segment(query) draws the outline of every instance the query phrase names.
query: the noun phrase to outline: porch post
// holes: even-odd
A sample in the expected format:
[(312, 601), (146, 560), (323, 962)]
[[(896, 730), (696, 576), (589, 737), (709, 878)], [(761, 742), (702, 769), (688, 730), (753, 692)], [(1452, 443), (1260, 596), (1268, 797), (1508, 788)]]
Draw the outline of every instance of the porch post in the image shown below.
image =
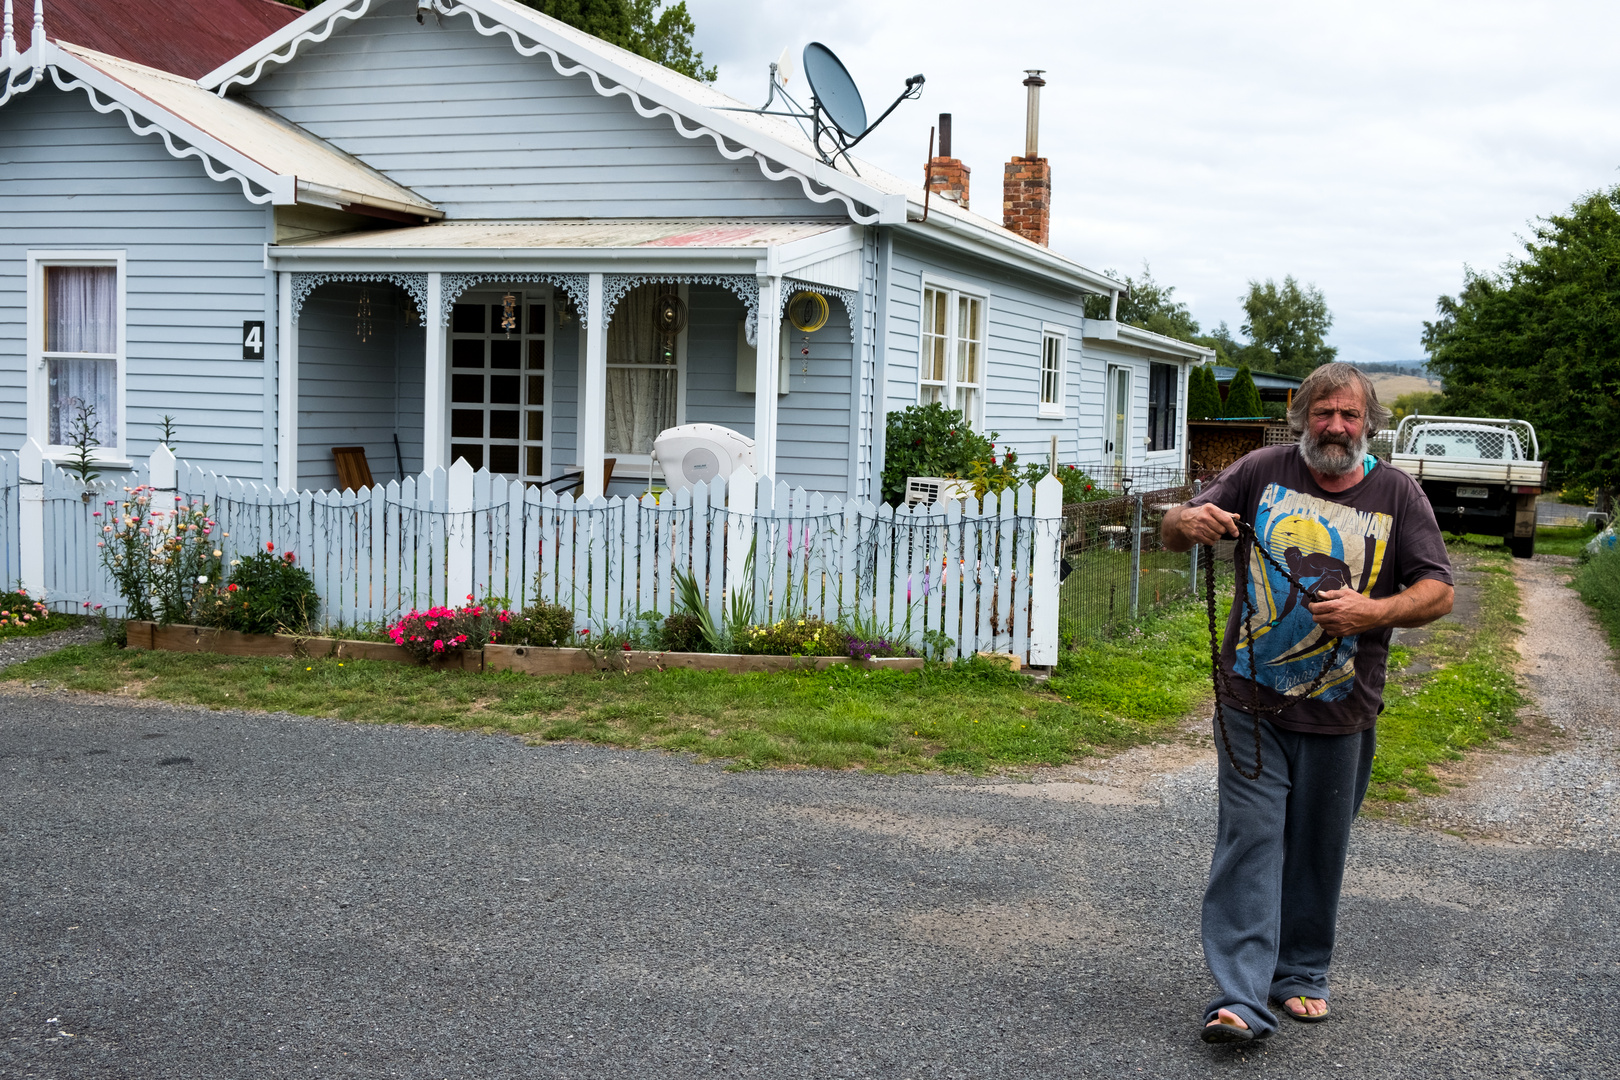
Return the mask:
[(446, 362), (444, 304), (441, 286), (442, 275), (437, 272), (428, 272), (427, 280), (425, 355), (424, 420), (422, 468), (426, 472), (447, 465), (446, 418)]
[(606, 367), (606, 321), (604, 317), (604, 274), (592, 272), (588, 278), (587, 305), (580, 381), (577, 458), (583, 473), (583, 498), (600, 497), (604, 492)]
[(780, 390), (780, 277), (773, 275), (759, 277), (759, 303), (757, 320), (754, 436), (756, 469), (760, 475), (776, 480), (778, 397)]
[(297, 425), (298, 393), (297, 322), (293, 312), (293, 273), (286, 271), (277, 273), (279, 290), (277, 344), (278, 353), (277, 376), (277, 486), (289, 492), (297, 488)]

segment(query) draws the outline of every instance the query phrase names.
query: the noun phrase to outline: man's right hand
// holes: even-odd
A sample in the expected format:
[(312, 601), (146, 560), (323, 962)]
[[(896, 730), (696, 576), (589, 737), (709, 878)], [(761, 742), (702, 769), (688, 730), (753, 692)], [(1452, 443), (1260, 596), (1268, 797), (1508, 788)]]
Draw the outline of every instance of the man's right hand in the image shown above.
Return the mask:
[(1167, 513), (1162, 526), (1162, 541), (1168, 550), (1177, 552), (1186, 551), (1196, 545), (1213, 544), (1220, 539), (1240, 536), (1236, 523), (1238, 515), (1231, 514), (1210, 503), (1196, 506), (1177, 506)]

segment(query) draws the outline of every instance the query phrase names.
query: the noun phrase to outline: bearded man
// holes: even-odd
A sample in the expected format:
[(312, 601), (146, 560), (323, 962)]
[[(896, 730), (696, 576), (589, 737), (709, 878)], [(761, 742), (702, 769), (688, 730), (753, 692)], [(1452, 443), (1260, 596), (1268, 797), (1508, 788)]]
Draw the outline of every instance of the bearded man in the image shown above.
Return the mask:
[[(1201, 921), (1205, 959), (1221, 991), (1205, 1010), (1201, 1038), (1214, 1043), (1246, 1042), (1271, 1036), (1279, 1024), (1271, 1002), (1294, 1021), (1317, 1022), (1329, 1016), (1327, 982), (1349, 834), (1370, 778), (1391, 627), (1419, 627), (1450, 612), (1453, 598), (1449, 561), (1432, 509), (1416, 481), (1367, 454), (1369, 439), (1390, 419), (1368, 379), (1353, 365), (1331, 362), (1309, 374), (1287, 413), (1299, 443), (1253, 451), (1223, 472), (1198, 497), (1166, 514), (1163, 545), (1174, 552), (1240, 535), (1237, 519), (1248, 522), (1276, 565), (1252, 548), (1236, 574), (1235, 597), (1220, 657), (1232, 701), (1218, 702), (1215, 723), (1220, 821)], [(1298, 586), (1276, 568), (1290, 568)]]

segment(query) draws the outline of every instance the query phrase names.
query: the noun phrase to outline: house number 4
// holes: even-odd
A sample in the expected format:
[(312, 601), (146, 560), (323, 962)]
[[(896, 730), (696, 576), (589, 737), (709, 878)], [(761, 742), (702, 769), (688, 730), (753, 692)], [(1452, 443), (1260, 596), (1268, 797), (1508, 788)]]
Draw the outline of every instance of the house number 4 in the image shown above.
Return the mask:
[(243, 359), (263, 359), (265, 352), (265, 321), (243, 321)]

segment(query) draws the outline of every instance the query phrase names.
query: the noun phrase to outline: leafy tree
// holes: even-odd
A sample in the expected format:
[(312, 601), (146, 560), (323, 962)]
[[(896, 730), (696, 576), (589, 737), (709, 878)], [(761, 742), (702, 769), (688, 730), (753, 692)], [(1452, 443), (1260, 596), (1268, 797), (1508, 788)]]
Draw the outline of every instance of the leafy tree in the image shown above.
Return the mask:
[(1250, 370), (1246, 365), (1238, 369), (1230, 385), (1224, 406), (1223, 415), (1231, 418), (1260, 417), (1266, 414)]
[[(1116, 312), (1118, 321), (1183, 341), (1194, 341), (1199, 332), (1199, 326), (1185, 303), (1174, 300), (1175, 286), (1162, 286), (1153, 279), (1149, 265), (1145, 261), (1140, 279), (1123, 276), (1112, 270), (1107, 271), (1107, 276), (1124, 281), (1129, 290), (1120, 296)], [(1104, 319), (1108, 318), (1109, 298), (1105, 296), (1087, 296), (1084, 311), (1087, 318)]]
[[(701, 82), (711, 83), (717, 78), (717, 67), (703, 67), (703, 54), (692, 47), (695, 25), (683, 0), (662, 11), (663, 0), (516, 0), (521, 3), (579, 29)], [(314, 8), (321, 0), (284, 0), (296, 8)]]
[[(1332, 324), (1332, 316), (1320, 291), (1313, 285), (1302, 286), (1289, 274), (1280, 287), (1269, 277), (1264, 284), (1250, 280), (1248, 294), (1242, 301), (1246, 318), (1240, 330), (1274, 359), (1272, 370), (1291, 376), (1302, 376), (1337, 357), (1337, 348), (1325, 344), (1325, 337)], [(1240, 361), (1254, 365), (1255, 356), (1243, 356)]]
[(1209, 365), (1200, 365), (1192, 369), (1189, 377), (1187, 414), (1189, 419), (1208, 419), (1221, 417), (1223, 410), (1223, 404), (1220, 397), (1213, 367)]
[(1577, 199), (1567, 213), (1543, 217), (1524, 246), (1525, 256), (1508, 260), (1496, 274), (1482, 274), (1466, 269), (1462, 290), (1454, 297), (1442, 296), (1437, 303), (1438, 319), (1424, 325), (1423, 344), (1430, 357), (1430, 371), (1442, 378), (1448, 410), (1456, 414), (1513, 417), (1535, 424), (1544, 456), (1565, 484), (1613, 490), (1620, 481), (1620, 331), (1620, 186)]
[(1410, 415), (1444, 415), (1444, 394), (1436, 392), (1418, 391), (1398, 396), (1391, 405), (1392, 414), (1392, 424), (1397, 423), (1403, 418)]

